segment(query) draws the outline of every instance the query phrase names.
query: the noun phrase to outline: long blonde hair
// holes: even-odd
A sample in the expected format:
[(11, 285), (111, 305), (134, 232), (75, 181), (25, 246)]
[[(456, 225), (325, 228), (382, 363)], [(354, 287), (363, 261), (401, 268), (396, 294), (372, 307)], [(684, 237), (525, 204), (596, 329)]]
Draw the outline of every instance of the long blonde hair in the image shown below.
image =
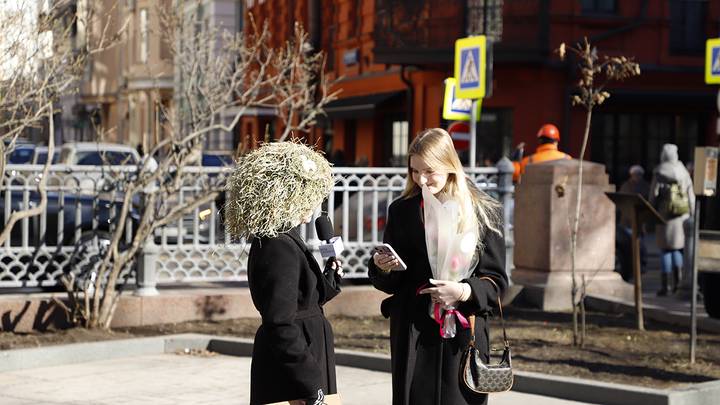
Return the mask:
[[(434, 170), (448, 173), (447, 181), (443, 190), (448, 196), (456, 200), (459, 204), (461, 221), (459, 225), (461, 229), (476, 223), (479, 231), (479, 245), (488, 229), (502, 236), (501, 226), (502, 220), (500, 203), (482, 191), (466, 176), (449, 134), (443, 128), (430, 128), (420, 132), (410, 144), (408, 152), (408, 173), (406, 187), (402, 194), (402, 198), (411, 198), (422, 191), (413, 179), (410, 164), (410, 157), (415, 156), (420, 157)], [(468, 198), (475, 212), (466, 212)]]

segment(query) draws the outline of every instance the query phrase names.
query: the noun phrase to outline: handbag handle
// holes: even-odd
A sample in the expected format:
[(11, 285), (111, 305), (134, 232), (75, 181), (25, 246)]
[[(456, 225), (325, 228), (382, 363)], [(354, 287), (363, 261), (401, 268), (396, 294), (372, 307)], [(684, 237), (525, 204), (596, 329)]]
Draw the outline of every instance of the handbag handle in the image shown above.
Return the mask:
[[(499, 287), (493, 279), (489, 277), (481, 277), (480, 280), (488, 280), (492, 284), (496, 291), (498, 307), (499, 308), (501, 325), (503, 330), (503, 334), (504, 344), (506, 349), (510, 347), (507, 337), (503, 313)], [(471, 342), (470, 344), (474, 346), (475, 342), (475, 315), (470, 315), (469, 317), (471, 333)]]

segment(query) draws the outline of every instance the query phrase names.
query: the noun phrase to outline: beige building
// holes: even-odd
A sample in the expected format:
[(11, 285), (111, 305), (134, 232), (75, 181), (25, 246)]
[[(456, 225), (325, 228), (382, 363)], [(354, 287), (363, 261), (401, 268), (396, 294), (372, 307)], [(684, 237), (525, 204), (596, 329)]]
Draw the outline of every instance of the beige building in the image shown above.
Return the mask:
[[(175, 79), (172, 52), (162, 34), (160, 12), (178, 6), (179, 0), (76, 0), (76, 8), (79, 13), (88, 2), (93, 2), (98, 16), (111, 18), (107, 33), (118, 32), (126, 24), (122, 42), (117, 45), (94, 56), (88, 65), (86, 74), (81, 83), (78, 94), (64, 101), (62, 115), (62, 141), (92, 141), (97, 139), (98, 127), (106, 140), (136, 146), (142, 145), (145, 150), (161, 140), (168, 124), (165, 112), (170, 112), (174, 105), (173, 98), (174, 90), (179, 84)], [(242, 0), (206, 0), (201, 2), (197, 11), (198, 28), (205, 26), (221, 26), (236, 32), (242, 29)], [(217, 151), (232, 151), (235, 140), (233, 134), (213, 134), (206, 140), (206, 149)], [(101, 35), (104, 24), (97, 20), (90, 33), (97, 38)], [(195, 1), (188, 1), (189, 7), (195, 7)], [(80, 44), (85, 38), (76, 38), (75, 42)]]

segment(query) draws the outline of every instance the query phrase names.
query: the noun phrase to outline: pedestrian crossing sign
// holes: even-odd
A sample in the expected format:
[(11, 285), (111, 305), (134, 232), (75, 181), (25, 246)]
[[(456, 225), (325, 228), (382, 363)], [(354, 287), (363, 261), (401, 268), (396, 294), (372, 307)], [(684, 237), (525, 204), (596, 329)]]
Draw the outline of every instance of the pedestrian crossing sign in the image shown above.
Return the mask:
[[(470, 121), (471, 119), (472, 100), (457, 98), (456, 95), (457, 80), (453, 77), (445, 79), (445, 88), (443, 108), (443, 119), (457, 121)], [(481, 104), (479, 101), (477, 104), (477, 116), (476, 120), (479, 121), (480, 116)]]
[(712, 39), (708, 39), (706, 43), (706, 55), (705, 78), (706, 84), (720, 84), (720, 38), (716, 38)]
[(479, 99), (485, 97), (486, 77), (486, 36), (474, 36), (456, 40), (455, 47), (454, 76), (457, 80), (455, 97), (462, 99)]

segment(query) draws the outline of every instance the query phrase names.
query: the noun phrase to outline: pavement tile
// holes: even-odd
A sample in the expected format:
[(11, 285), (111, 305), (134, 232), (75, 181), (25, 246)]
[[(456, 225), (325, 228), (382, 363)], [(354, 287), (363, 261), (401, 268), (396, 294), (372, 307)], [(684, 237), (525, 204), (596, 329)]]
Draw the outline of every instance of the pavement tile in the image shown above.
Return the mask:
[[(250, 358), (226, 356), (199, 357), (162, 354), (138, 357), (133, 357), (55, 367), (0, 373), (0, 390), (3, 394), (1, 405), (27, 405), (32, 404), (67, 405), (202, 405), (245, 404), (249, 402)], [(391, 379), (388, 373), (338, 366), (337, 371), (339, 390), (342, 394), (345, 405), (391, 405)], [(522, 403), (531, 403), (535, 405), (581, 405), (583, 403), (511, 392), (491, 396), (490, 405), (506, 405)]]

